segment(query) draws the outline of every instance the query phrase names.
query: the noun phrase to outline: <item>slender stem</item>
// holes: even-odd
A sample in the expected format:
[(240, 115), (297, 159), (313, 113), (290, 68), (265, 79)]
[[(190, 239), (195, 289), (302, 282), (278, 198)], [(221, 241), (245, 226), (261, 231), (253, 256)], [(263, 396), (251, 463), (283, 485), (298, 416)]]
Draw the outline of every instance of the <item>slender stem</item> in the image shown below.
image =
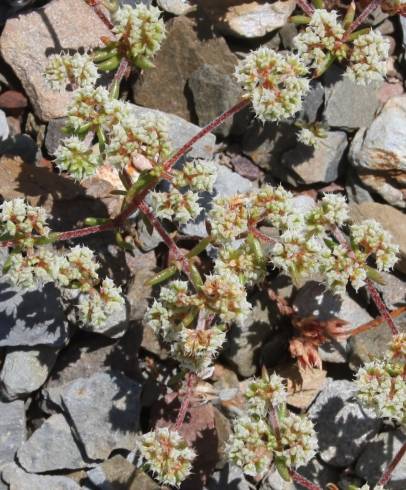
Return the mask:
[(398, 335), (399, 331), (394, 322), (388, 310), (379, 293), (375, 287), (370, 279), (367, 279), (366, 282), (367, 288), (375, 304), (379, 311), (381, 316), (382, 316), (389, 327), (393, 335)]
[(343, 42), (347, 41), (351, 33), (357, 29), (375, 9), (380, 5), (382, 0), (371, 0), (371, 1), (367, 6), (353, 22), (351, 23), (342, 39)]
[(311, 17), (313, 15), (314, 11), (314, 7), (307, 2), (307, 0), (297, 0), (297, 4), (307, 15)]
[(223, 113), (203, 128), (194, 136), (187, 142), (171, 157), (163, 164), (165, 170), (169, 170), (175, 165), (177, 161), (189, 151), (195, 143), (219, 126), (226, 120), (230, 117), (239, 112), (243, 109), (249, 104), (249, 100), (245, 99), (239, 102), (235, 105)]
[(129, 61), (125, 58), (121, 58), (120, 64), (114, 76), (112, 84), (116, 81), (119, 85), (123, 78), (126, 73), (129, 66)]
[(101, 8), (99, 4), (99, 0), (87, 0), (88, 5), (92, 7), (95, 12), (105, 25), (111, 30), (114, 26), (104, 13)]
[[(381, 316), (382, 316), (389, 327), (393, 335), (397, 335), (399, 333), (397, 328), (392, 318), (388, 309), (385, 304), (382, 300), (378, 292), (370, 279), (367, 279), (366, 282), (367, 288), (370, 293), (371, 297), (375, 304)], [(356, 259), (355, 255), (348, 243), (344, 235), (338, 227), (335, 227), (332, 231), (333, 235), (340, 244), (347, 249), (350, 257)]]
[(294, 481), (301, 485), (309, 490), (323, 490), (319, 486), (311, 482), (302, 475), (298, 473), (294, 470), (290, 470), (290, 475)]
[(79, 229), (62, 232), (59, 233), (57, 239), (54, 241), (62, 241), (77, 238), (104, 231), (108, 231), (113, 229), (117, 226), (113, 219), (112, 221), (99, 225), (92, 226)]
[(187, 390), (185, 396), (182, 401), (181, 406), (179, 410), (175, 426), (175, 430), (179, 431), (184, 422), (187, 411), (190, 405), (190, 401), (193, 389), (193, 385), (195, 381), (195, 375), (192, 373), (188, 373), (187, 378)]
[(405, 442), (400, 449), (384, 472), (378, 483), (378, 485), (386, 486), (385, 485), (390, 481), (393, 472), (405, 454), (406, 452), (406, 442)]
[[(379, 317), (372, 320), (354, 329), (347, 332), (349, 336), (353, 336), (369, 330), (377, 327), (385, 320), (383, 317), (379, 316)], [(406, 310), (406, 306), (403, 306), (398, 308), (390, 313), (390, 317), (393, 319), (398, 317), (403, 314)]]

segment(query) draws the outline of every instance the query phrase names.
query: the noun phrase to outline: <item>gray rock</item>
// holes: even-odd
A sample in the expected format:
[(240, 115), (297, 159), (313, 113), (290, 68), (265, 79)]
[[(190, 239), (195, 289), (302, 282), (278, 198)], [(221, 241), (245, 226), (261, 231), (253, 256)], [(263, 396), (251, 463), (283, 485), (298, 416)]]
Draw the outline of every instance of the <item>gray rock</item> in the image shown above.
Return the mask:
[(130, 490), (159, 490), (161, 487), (157, 484), (147, 475), (138, 469), (129, 461), (120, 455), (116, 455), (93, 469), (87, 472), (88, 478), (98, 490), (119, 490), (119, 488)]
[(26, 437), (26, 423), (24, 402), (20, 400), (17, 400), (12, 402), (0, 402), (0, 469), (7, 463), (12, 462), (18, 449), (23, 443)]
[(382, 277), (385, 284), (381, 284), (375, 283), (375, 287), (382, 293), (382, 297), (387, 307), (391, 310), (393, 310), (400, 306), (404, 305), (406, 302), (406, 285), (405, 281), (391, 273), (385, 272), (380, 272), (381, 277)]
[(359, 131), (353, 141), (350, 148), (350, 160), (363, 184), (378, 194), (391, 205), (406, 209), (406, 201), (403, 191), (406, 184), (406, 157), (406, 95), (390, 98), (374, 121), (364, 126), (370, 126), (365, 130)]
[(154, 60), (155, 69), (147, 70), (138, 78), (133, 87), (134, 102), (139, 105), (156, 109), (179, 116), (189, 121), (193, 118), (190, 109), (192, 101), (187, 84), (190, 77), (194, 71), (204, 64), (215, 66), (223, 73), (232, 75), (239, 59), (232, 53), (223, 37), (214, 37), (208, 26), (206, 31), (203, 24), (196, 25), (196, 21), (187, 17), (182, 16), (171, 19), (166, 25), (167, 29), (167, 36)]
[[(194, 71), (189, 79), (188, 84), (193, 96), (194, 105), (198, 120), (200, 126), (205, 126), (219, 115), (233, 106), (241, 99), (242, 91), (235, 78), (228, 74), (221, 72), (220, 68), (212, 65), (203, 65)], [(226, 138), (231, 134), (239, 135), (243, 133), (248, 124), (249, 110), (245, 109), (226, 121), (213, 132)]]
[(273, 165), (271, 168), (271, 173), (285, 182), (295, 186), (298, 185), (320, 183), (330, 183), (338, 179), (340, 164), (347, 145), (347, 137), (345, 132), (341, 131), (329, 131), (324, 139), (321, 140), (318, 148), (313, 148), (300, 143), (293, 149), (284, 153), (280, 165)]
[(18, 135), (13, 135), (2, 141), (0, 141), (0, 155), (6, 155), (11, 157), (15, 156), (19, 156), (25, 163), (32, 164), (36, 163), (38, 151), (38, 147), (32, 137), (27, 134), (16, 134)]
[(228, 167), (221, 165), (217, 165), (217, 178), (213, 188), (213, 193), (202, 193), (201, 198), (199, 202), (203, 210), (194, 222), (182, 226), (181, 229), (183, 233), (190, 236), (203, 237), (207, 236), (207, 232), (205, 224), (207, 213), (211, 208), (211, 203), (214, 197), (225, 197), (232, 196), (238, 193), (248, 192), (254, 188), (252, 182), (229, 169)]
[(0, 110), (0, 140), (4, 140), (8, 138), (10, 132), (6, 116), (4, 112), (5, 111)]
[(4, 282), (0, 282), (0, 322), (1, 326), (0, 335), (0, 347), (7, 346), (25, 346), (46, 345), (56, 347), (62, 347), (68, 342), (70, 335), (70, 328), (66, 319), (59, 292), (53, 284), (49, 283), (33, 291), (20, 291), (10, 286)]
[[(166, 113), (156, 110), (133, 105), (133, 111), (136, 116), (155, 115), (161, 118), (163, 122), (167, 121), (167, 128), (169, 140), (174, 151), (181, 147), (200, 131), (201, 128), (173, 114)], [(214, 152), (215, 138), (214, 134), (208, 134), (198, 141), (188, 153), (188, 156), (195, 158), (210, 158)]]
[(83, 444), (87, 457), (96, 460), (105, 460), (114, 449), (134, 449), (139, 416), (141, 386), (118, 372), (96, 374), (87, 379), (81, 378), (68, 385), (62, 394), (62, 404), (69, 418), (72, 422), (73, 430), (76, 436)]
[(161, 237), (154, 227), (151, 234), (150, 231), (142, 218), (136, 220), (137, 233), (137, 237), (140, 247), (143, 252), (150, 252), (156, 248), (159, 244), (163, 242)]
[[(313, 123), (319, 119), (318, 114), (319, 116), (320, 109), (323, 104), (325, 95), (325, 89), (322, 83), (318, 81), (313, 80), (310, 85), (310, 89), (304, 98), (302, 108), (298, 115), (298, 118), (302, 119), (309, 123)], [(293, 25), (292, 23), (287, 25)]]
[(371, 194), (367, 188), (363, 184), (355, 170), (352, 166), (347, 167), (346, 177), (345, 188), (347, 196), (349, 202), (359, 204), (365, 202), (373, 202), (374, 200)]
[[(382, 357), (383, 353), (387, 350), (388, 344), (392, 338), (392, 334), (385, 321), (379, 325), (366, 331), (353, 336), (349, 339), (350, 349), (351, 347), (350, 366), (352, 369), (356, 370), (364, 364), (372, 359)], [(394, 320), (400, 332), (406, 333), (406, 313), (400, 317)]]
[(295, 7), (295, 2), (291, 0), (285, 1), (277, 1), (272, 3), (244, 2), (236, 2), (233, 0), (227, 0), (220, 2), (216, 0), (201, 0), (199, 3), (214, 23), (216, 28), (224, 33), (245, 38), (254, 38), (261, 37), (281, 27), (286, 24), (288, 19)]
[(204, 490), (222, 490), (226, 489), (241, 490), (250, 490), (251, 488), (249, 484), (246, 480), (244, 474), (241, 469), (234, 465), (227, 463), (222, 469), (213, 473), (208, 480), (207, 484), (204, 488)]
[(2, 479), (9, 484), (9, 490), (55, 490), (79, 490), (82, 488), (73, 480), (64, 476), (43, 476), (27, 473), (20, 468), (14, 463), (10, 463), (3, 468)]
[[(376, 484), (383, 473), (400, 449), (402, 445), (406, 443), (406, 434), (400, 429), (394, 431), (384, 432), (375, 437), (366, 447), (360, 456), (355, 467), (355, 471), (357, 475), (367, 480), (371, 486)], [(384, 487), (389, 490), (404, 490), (406, 487), (406, 459), (403, 457), (392, 473), (391, 479)]]
[(167, 12), (176, 15), (186, 15), (192, 11), (195, 7), (188, 2), (188, 0), (157, 0), (158, 6)]
[[(347, 295), (342, 297), (333, 294), (327, 290), (324, 284), (314, 281), (309, 281), (299, 290), (294, 299), (293, 305), (300, 317), (305, 317), (312, 316), (323, 321), (335, 318), (339, 318), (348, 322), (347, 329), (352, 329), (369, 321), (372, 319), (369, 314)], [(323, 361), (339, 363), (347, 361), (350, 354), (350, 347), (347, 340), (342, 341), (332, 340), (322, 345), (319, 349), (320, 356)]]
[(84, 460), (83, 455), (73, 437), (70, 427), (63, 414), (55, 414), (48, 418), (31, 436), (19, 449), (17, 455), (20, 465), (27, 471), (31, 473), (40, 473), (59, 470), (73, 470), (91, 466), (91, 463)]
[(32, 104), (36, 114), (40, 119), (47, 121), (57, 117), (65, 116), (68, 105), (72, 97), (72, 92), (53, 90), (47, 86), (43, 73), (50, 55), (65, 50), (87, 49), (99, 45), (101, 36), (110, 36), (110, 32), (90, 7), (80, 0), (54, 0), (42, 8), (24, 13), (8, 20), (1, 36), (1, 53), (6, 62), (10, 64), (23, 86)]
[(373, 121), (375, 114), (379, 107), (378, 91), (381, 85), (371, 85), (365, 86), (357, 85), (344, 75), (344, 70), (337, 67), (332, 67), (327, 73), (325, 77), (326, 89), (326, 96), (324, 116), (327, 124), (331, 127), (338, 127), (344, 129), (356, 129), (367, 126)]
[(314, 403), (310, 408), (308, 414), (315, 424), (318, 439), (319, 455), (324, 462), (342, 468), (349, 466), (355, 462), (371, 438), (376, 435), (381, 425), (379, 420), (370, 416), (355, 398), (356, 390), (354, 383), (345, 380), (335, 381), (328, 378), (326, 386), (316, 399)]
[(0, 385), (2, 395), (9, 400), (25, 397), (37, 390), (44, 384), (50, 373), (55, 363), (59, 351), (45, 346), (39, 346), (34, 349), (8, 349), (6, 355), (0, 374)]
[(266, 340), (271, 337), (274, 330), (273, 320), (268, 301), (264, 295), (251, 300), (253, 307), (246, 320), (240, 325), (234, 325), (228, 335), (228, 340), (222, 353), (222, 358), (242, 377), (246, 378), (254, 375), (257, 371), (262, 347)]
[(49, 123), (47, 127), (45, 139), (45, 146), (50, 156), (54, 156), (57, 149), (60, 144), (61, 140), (66, 136), (62, 130), (66, 124), (67, 118), (55, 118), (57, 119), (52, 119)]
[[(120, 307), (107, 318), (103, 325), (97, 328), (97, 332), (108, 337), (115, 339), (122, 337), (126, 332), (129, 326), (129, 307), (128, 302), (125, 301)], [(81, 327), (83, 330), (94, 331), (94, 328), (92, 326), (84, 325)]]

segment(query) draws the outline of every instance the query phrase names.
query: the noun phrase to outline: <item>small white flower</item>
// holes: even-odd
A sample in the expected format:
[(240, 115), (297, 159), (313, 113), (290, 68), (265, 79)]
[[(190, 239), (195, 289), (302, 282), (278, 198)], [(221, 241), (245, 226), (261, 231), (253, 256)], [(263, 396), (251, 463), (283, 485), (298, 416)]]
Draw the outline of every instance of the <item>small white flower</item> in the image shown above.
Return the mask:
[(230, 197), (220, 197), (213, 200), (212, 204), (212, 208), (209, 213), (208, 218), (211, 228), (211, 235), (216, 242), (221, 243), (228, 243), (230, 242), (239, 235), (247, 231), (248, 223), (248, 198), (241, 195), (237, 195)]
[(64, 139), (56, 151), (56, 156), (55, 163), (62, 171), (66, 171), (75, 179), (80, 181), (95, 174), (102, 162), (100, 156), (95, 154), (91, 148), (85, 143), (75, 136), (72, 137)]
[(339, 194), (324, 194), (323, 198), (318, 202), (316, 207), (308, 212), (305, 217), (305, 220), (307, 227), (306, 231), (308, 235), (315, 235), (324, 236), (328, 231), (336, 226), (341, 226), (349, 219), (349, 208), (347, 203), (345, 197)]
[(212, 192), (214, 183), (215, 183), (217, 175), (217, 168), (213, 162), (202, 160), (193, 160), (185, 163), (181, 170), (175, 170), (171, 173), (173, 174), (172, 183), (177, 187), (189, 187), (190, 190), (197, 192), (205, 191)]
[(154, 475), (157, 480), (162, 484), (167, 485), (179, 486), (186, 478), (191, 473), (192, 463), (196, 455), (194, 451), (188, 447), (186, 442), (177, 431), (166, 428), (160, 428), (142, 435), (139, 440), (137, 445), (145, 465)]
[(282, 449), (275, 451), (280, 457), (283, 457), (288, 468), (296, 468), (305, 464), (315, 455), (317, 448), (317, 439), (313, 423), (306, 417), (290, 413), (286, 416), (281, 418), (280, 423), (280, 432)]
[(319, 143), (319, 139), (314, 132), (307, 128), (301, 128), (298, 134), (298, 141), (308, 146), (317, 147)]
[(32, 206), (28, 204), (21, 197), (16, 199), (5, 201), (0, 205), (0, 235), (21, 238), (22, 242), (29, 240), (33, 234), (40, 236), (47, 236), (50, 230), (47, 225), (48, 216), (44, 208)]
[(45, 79), (52, 89), (62, 89), (69, 84), (76, 88), (93, 87), (95, 84), (99, 76), (96, 66), (88, 54), (75, 53), (73, 56), (65, 54), (57, 55), (52, 55), (45, 70)]
[(266, 417), (271, 407), (276, 407), (286, 401), (287, 396), (286, 389), (283, 383), (283, 379), (274, 373), (271, 376), (263, 377), (257, 379), (253, 379), (248, 385), (245, 395), (248, 401), (248, 408), (250, 413), (260, 416), (261, 418)]

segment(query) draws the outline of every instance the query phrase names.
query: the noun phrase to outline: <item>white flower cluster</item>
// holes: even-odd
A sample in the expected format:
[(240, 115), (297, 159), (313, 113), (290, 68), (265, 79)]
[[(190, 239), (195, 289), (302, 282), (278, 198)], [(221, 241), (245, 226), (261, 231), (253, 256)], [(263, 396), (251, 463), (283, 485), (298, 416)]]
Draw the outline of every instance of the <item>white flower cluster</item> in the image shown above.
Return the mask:
[(315, 123), (306, 127), (302, 127), (299, 131), (297, 137), (298, 141), (306, 145), (311, 147), (318, 148), (323, 140), (327, 136), (327, 132), (323, 125), (319, 123)]
[(390, 43), (384, 38), (380, 32), (372, 31), (368, 33), (360, 36), (353, 42), (353, 48), (349, 60), (349, 65), (346, 73), (352, 80), (361, 85), (365, 85), (374, 81), (379, 81), (383, 79), (387, 72), (387, 62), (389, 54)]
[(142, 435), (139, 440), (137, 446), (141, 454), (142, 459), (146, 468), (150, 470), (161, 484), (174, 486), (178, 487), (187, 476), (191, 473), (192, 463), (196, 455), (194, 451), (188, 447), (187, 443), (177, 431), (166, 428), (160, 428)]
[(212, 208), (209, 213), (208, 218), (211, 230), (210, 229), (211, 236), (216, 243), (229, 243), (241, 234), (246, 232), (248, 228), (248, 198), (241, 194), (230, 197), (219, 197), (214, 199), (212, 203)]
[(380, 271), (388, 271), (394, 266), (398, 259), (399, 246), (393, 243), (392, 237), (376, 220), (370, 219), (371, 220), (366, 220), (359, 224), (355, 224), (351, 226), (351, 239), (353, 244), (364, 252), (366, 256), (374, 255), (375, 257), (377, 269)]
[(64, 139), (55, 152), (55, 163), (62, 171), (66, 171), (75, 179), (80, 181), (95, 174), (98, 166), (100, 166), (102, 162), (100, 155), (98, 155), (84, 142), (75, 136)]
[(262, 121), (279, 121), (293, 116), (301, 107), (303, 97), (309, 89), (309, 81), (306, 77), (308, 71), (301, 59), (295, 55), (278, 53), (267, 47), (262, 47), (251, 53), (239, 63), (236, 69), (235, 76), (244, 89), (244, 96), (250, 99), (257, 117)]
[(384, 358), (380, 360), (375, 360), (365, 364), (365, 366), (359, 369), (357, 376), (358, 396), (361, 402), (374, 410), (378, 417), (390, 418), (402, 425), (406, 427), (406, 384), (405, 380), (406, 364), (406, 334), (401, 334), (393, 339)]
[[(152, 208), (157, 217), (176, 221), (180, 224), (185, 224), (196, 219), (199, 215), (202, 209), (198, 203), (199, 197), (199, 192), (207, 191), (211, 192), (217, 176), (216, 166), (211, 162), (199, 160), (194, 160), (185, 163), (182, 169), (173, 170), (173, 178), (170, 182), (172, 187), (168, 192), (158, 191), (151, 192)], [(190, 189), (185, 191), (185, 186)]]
[(165, 26), (163, 20), (160, 18), (161, 12), (157, 7), (150, 6), (148, 7), (141, 3), (133, 7), (126, 5), (118, 9), (114, 16), (115, 25), (112, 31), (117, 34), (118, 40), (128, 59), (141, 69), (153, 66), (152, 61), (154, 56), (159, 49), (162, 42), (165, 37)]
[(96, 328), (102, 326), (110, 315), (120, 307), (124, 302), (121, 292), (121, 288), (115, 286), (111, 280), (107, 278), (99, 285), (98, 269), (99, 265), (96, 261), (93, 253), (88, 247), (76, 246), (64, 253), (58, 253), (51, 249), (30, 247), (23, 252), (12, 253), (6, 263), (6, 279), (17, 286), (29, 290), (35, 289), (37, 285), (52, 282), (69, 298), (69, 292), (75, 291), (79, 292), (77, 308), (79, 319), (83, 324)]
[[(299, 33), (294, 39), (294, 44), (300, 56), (311, 68), (316, 69), (318, 74), (322, 74), (335, 59), (341, 60), (348, 60), (347, 75), (358, 84), (364, 85), (372, 81), (381, 80), (386, 74), (387, 68), (386, 63), (389, 51), (389, 42), (378, 32), (372, 31), (366, 34), (361, 34), (352, 41), (352, 47), (345, 38), (345, 29), (337, 17), (337, 12), (333, 10), (329, 12), (324, 9), (315, 9), (309, 23), (303, 32)], [(302, 132), (303, 143), (307, 141), (312, 144), (313, 139), (307, 130)]]
[(349, 218), (349, 209), (344, 196), (337, 194), (324, 194), (323, 198), (319, 201), (317, 206), (306, 214), (305, 221), (307, 234), (310, 236), (315, 235), (320, 236), (324, 236), (328, 230), (336, 226), (341, 227)]
[(62, 89), (69, 85), (75, 88), (92, 88), (95, 84), (99, 76), (97, 68), (89, 54), (84, 54), (76, 53), (73, 55), (63, 54), (51, 56), (44, 73), (46, 82), (53, 89)]
[(34, 236), (48, 236), (49, 230), (47, 223), (48, 216), (44, 208), (32, 206), (26, 203), (23, 198), (16, 198), (16, 199), (5, 201), (0, 205), (0, 238), (4, 240), (12, 238), (21, 244), (31, 243)]
[(365, 484), (361, 487), (356, 487), (350, 486), (352, 487), (348, 490), (387, 490), (381, 485), (377, 485), (373, 487), (371, 487), (367, 484)]
[(285, 403), (287, 396), (286, 389), (282, 378), (275, 374), (270, 375), (259, 378), (254, 378), (249, 384), (244, 394), (248, 404), (248, 410), (250, 414), (257, 415), (262, 418), (266, 417), (271, 407), (276, 407), (281, 404)]
[(207, 276), (204, 283), (196, 293), (191, 293), (188, 288), (188, 282), (176, 280), (161, 288), (159, 300), (155, 300), (147, 312), (144, 321), (151, 328), (170, 346), (172, 355), (185, 368), (201, 374), (210, 367), (214, 359), (225, 340), (225, 326), (216, 324), (206, 328), (205, 321), (203, 327), (197, 325), (200, 320), (217, 314), (220, 321), (226, 324), (235, 321), (240, 321), (244, 319), (252, 307), (246, 298), (246, 290), (236, 277), (227, 272), (223, 275), (211, 275)]

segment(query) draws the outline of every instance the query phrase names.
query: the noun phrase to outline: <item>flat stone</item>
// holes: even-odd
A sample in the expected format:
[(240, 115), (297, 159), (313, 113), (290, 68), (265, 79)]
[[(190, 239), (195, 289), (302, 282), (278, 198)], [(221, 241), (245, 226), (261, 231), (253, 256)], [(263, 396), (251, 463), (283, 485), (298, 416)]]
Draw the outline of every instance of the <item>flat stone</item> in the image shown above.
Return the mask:
[(398, 244), (400, 248), (400, 253), (398, 262), (395, 264), (395, 268), (401, 272), (406, 274), (406, 215), (402, 212), (389, 205), (373, 202), (367, 202), (351, 206), (351, 217), (358, 222), (367, 219), (376, 219), (386, 230), (390, 232), (393, 238), (394, 242)]
[(223, 490), (227, 489), (240, 490), (250, 490), (251, 488), (249, 484), (245, 478), (244, 474), (240, 468), (234, 465), (227, 463), (222, 469), (213, 473), (210, 477), (204, 490)]
[(17, 455), (20, 465), (27, 471), (31, 473), (40, 473), (61, 470), (74, 470), (91, 466), (93, 464), (84, 460), (83, 455), (73, 437), (70, 427), (70, 425), (62, 414), (55, 414), (48, 418), (44, 422), (19, 449)]
[(87, 457), (96, 460), (105, 460), (114, 449), (125, 449), (130, 450), (135, 447), (140, 407), (141, 386), (118, 372), (96, 374), (87, 379), (81, 378), (68, 385), (62, 394), (62, 402), (65, 410), (72, 423), (73, 430), (77, 439), (83, 444)]
[(12, 462), (18, 449), (23, 443), (26, 437), (26, 421), (24, 403), (22, 400), (18, 400), (10, 402), (4, 402), (0, 401), (0, 469), (7, 463)]
[(283, 181), (294, 186), (306, 184), (306, 185), (318, 183), (330, 183), (336, 180), (339, 175), (340, 164), (347, 145), (347, 137), (345, 132), (341, 131), (328, 131), (326, 138), (320, 140), (320, 143), (317, 148), (313, 148), (300, 143), (294, 148), (284, 153), (280, 165), (271, 167), (270, 172)]
[(0, 322), (1, 326), (0, 333), (0, 347), (48, 345), (54, 347), (62, 347), (68, 342), (71, 330), (66, 319), (59, 292), (53, 284), (49, 283), (33, 291), (23, 292), (12, 287), (3, 281), (0, 284)]
[(167, 36), (154, 60), (155, 69), (146, 70), (134, 85), (134, 102), (139, 105), (156, 109), (179, 116), (190, 121), (192, 116), (190, 112), (191, 98), (188, 94), (187, 83), (193, 72), (201, 66), (205, 64), (216, 66), (220, 72), (231, 75), (239, 59), (231, 51), (223, 37), (216, 38), (208, 31), (203, 37), (192, 19), (181, 16), (170, 20), (167, 24)]
[(88, 471), (87, 474), (89, 479), (98, 490), (127, 490), (158, 490), (162, 488), (147, 475), (138, 469), (130, 462), (120, 455), (116, 455), (95, 468)]
[[(156, 110), (133, 105), (133, 111), (136, 116), (152, 115), (156, 115), (164, 122), (166, 121), (167, 125), (168, 137), (173, 151), (175, 151), (181, 147), (200, 131), (201, 128), (173, 114), (166, 113)], [(214, 152), (215, 140), (215, 136), (212, 134), (208, 134), (197, 142), (188, 153), (188, 156), (192, 158), (210, 158)]]
[(194, 222), (182, 226), (181, 229), (184, 234), (201, 238), (207, 236), (207, 232), (205, 222), (208, 212), (211, 208), (211, 203), (214, 197), (227, 197), (232, 196), (238, 193), (242, 193), (250, 191), (254, 188), (253, 183), (247, 179), (234, 172), (224, 165), (216, 165), (217, 169), (217, 178), (213, 187), (213, 193), (201, 193), (199, 203), (203, 210)]
[[(338, 318), (348, 322), (346, 328), (351, 329), (355, 328), (371, 320), (371, 316), (357, 303), (346, 294), (342, 297), (334, 294), (326, 289), (324, 284), (314, 281), (309, 281), (299, 290), (294, 299), (293, 305), (296, 310), (299, 317), (307, 317), (312, 316), (322, 321)], [(331, 340), (319, 347), (319, 353), (322, 360), (328, 362), (341, 363), (347, 361), (350, 354), (350, 347), (347, 340), (341, 341)]]
[(188, 2), (188, 0), (157, 0), (158, 6), (167, 12), (176, 15), (186, 15), (192, 11), (195, 7)]
[(253, 38), (262, 37), (286, 24), (295, 7), (295, 3), (293, 0), (265, 3), (254, 1), (247, 1), (223, 0), (219, 2), (216, 0), (203, 0), (199, 3), (215, 25), (216, 29), (224, 33), (246, 38)]
[[(194, 106), (198, 119), (199, 125), (203, 127), (209, 123), (219, 115), (238, 103), (241, 99), (242, 91), (235, 78), (228, 74), (222, 73), (221, 68), (211, 65), (204, 65), (201, 66), (191, 74), (188, 84), (193, 96)], [(245, 131), (250, 115), (249, 109), (247, 108), (227, 120), (213, 132), (227, 138), (231, 133), (236, 135), (241, 134)]]
[(43, 476), (27, 473), (14, 463), (9, 463), (3, 468), (2, 479), (9, 484), (9, 490), (43, 490), (47, 489), (51, 490), (79, 490), (82, 488), (73, 480), (64, 476)]
[[(360, 456), (355, 467), (355, 471), (357, 475), (367, 480), (371, 486), (376, 484), (389, 464), (406, 441), (406, 434), (400, 429), (394, 431), (384, 432), (375, 437), (366, 447)], [(389, 490), (404, 490), (406, 487), (406, 459), (403, 457), (392, 473), (390, 481), (384, 486)]]
[(371, 438), (377, 434), (381, 424), (379, 420), (369, 415), (368, 411), (358, 403), (355, 397), (356, 393), (356, 385), (349, 381), (328, 379), (326, 386), (316, 399), (314, 403), (310, 408), (308, 414), (315, 424), (318, 441), (319, 455), (322, 461), (335, 467), (344, 468), (353, 464), (368, 444)]
[[(380, 358), (387, 349), (388, 345), (392, 338), (392, 334), (387, 324), (384, 322), (379, 325), (366, 331), (353, 336), (348, 340), (351, 347), (350, 367), (355, 370), (373, 359)], [(406, 314), (405, 314), (393, 320), (400, 331), (406, 333)]]
[(72, 93), (64, 90), (54, 91), (47, 86), (43, 73), (47, 65), (49, 56), (53, 54), (58, 54), (63, 50), (67, 51), (97, 47), (100, 43), (100, 36), (111, 36), (110, 32), (104, 24), (87, 4), (81, 0), (54, 0), (41, 8), (24, 13), (7, 21), (1, 36), (1, 53), (6, 62), (11, 66), (22, 84), (30, 100), (36, 114), (39, 118), (46, 121), (66, 115), (67, 107), (72, 97)]
[(324, 115), (326, 122), (329, 127), (347, 129), (356, 129), (367, 126), (372, 122), (379, 107), (379, 101), (378, 92), (381, 84), (364, 86), (356, 84), (344, 75), (344, 69), (337, 67), (333, 67), (327, 71), (325, 77), (326, 95)]
[(365, 186), (371, 189), (391, 205), (406, 209), (406, 199), (404, 193), (406, 182), (406, 95), (390, 98), (376, 118), (368, 124), (368, 128), (357, 133), (351, 145), (349, 156), (351, 162)]
[(55, 363), (59, 351), (47, 346), (39, 346), (34, 349), (8, 349), (5, 358), (0, 375), (0, 390), (3, 396), (10, 400), (27, 397), (30, 394), (37, 390), (44, 384), (50, 373)]

